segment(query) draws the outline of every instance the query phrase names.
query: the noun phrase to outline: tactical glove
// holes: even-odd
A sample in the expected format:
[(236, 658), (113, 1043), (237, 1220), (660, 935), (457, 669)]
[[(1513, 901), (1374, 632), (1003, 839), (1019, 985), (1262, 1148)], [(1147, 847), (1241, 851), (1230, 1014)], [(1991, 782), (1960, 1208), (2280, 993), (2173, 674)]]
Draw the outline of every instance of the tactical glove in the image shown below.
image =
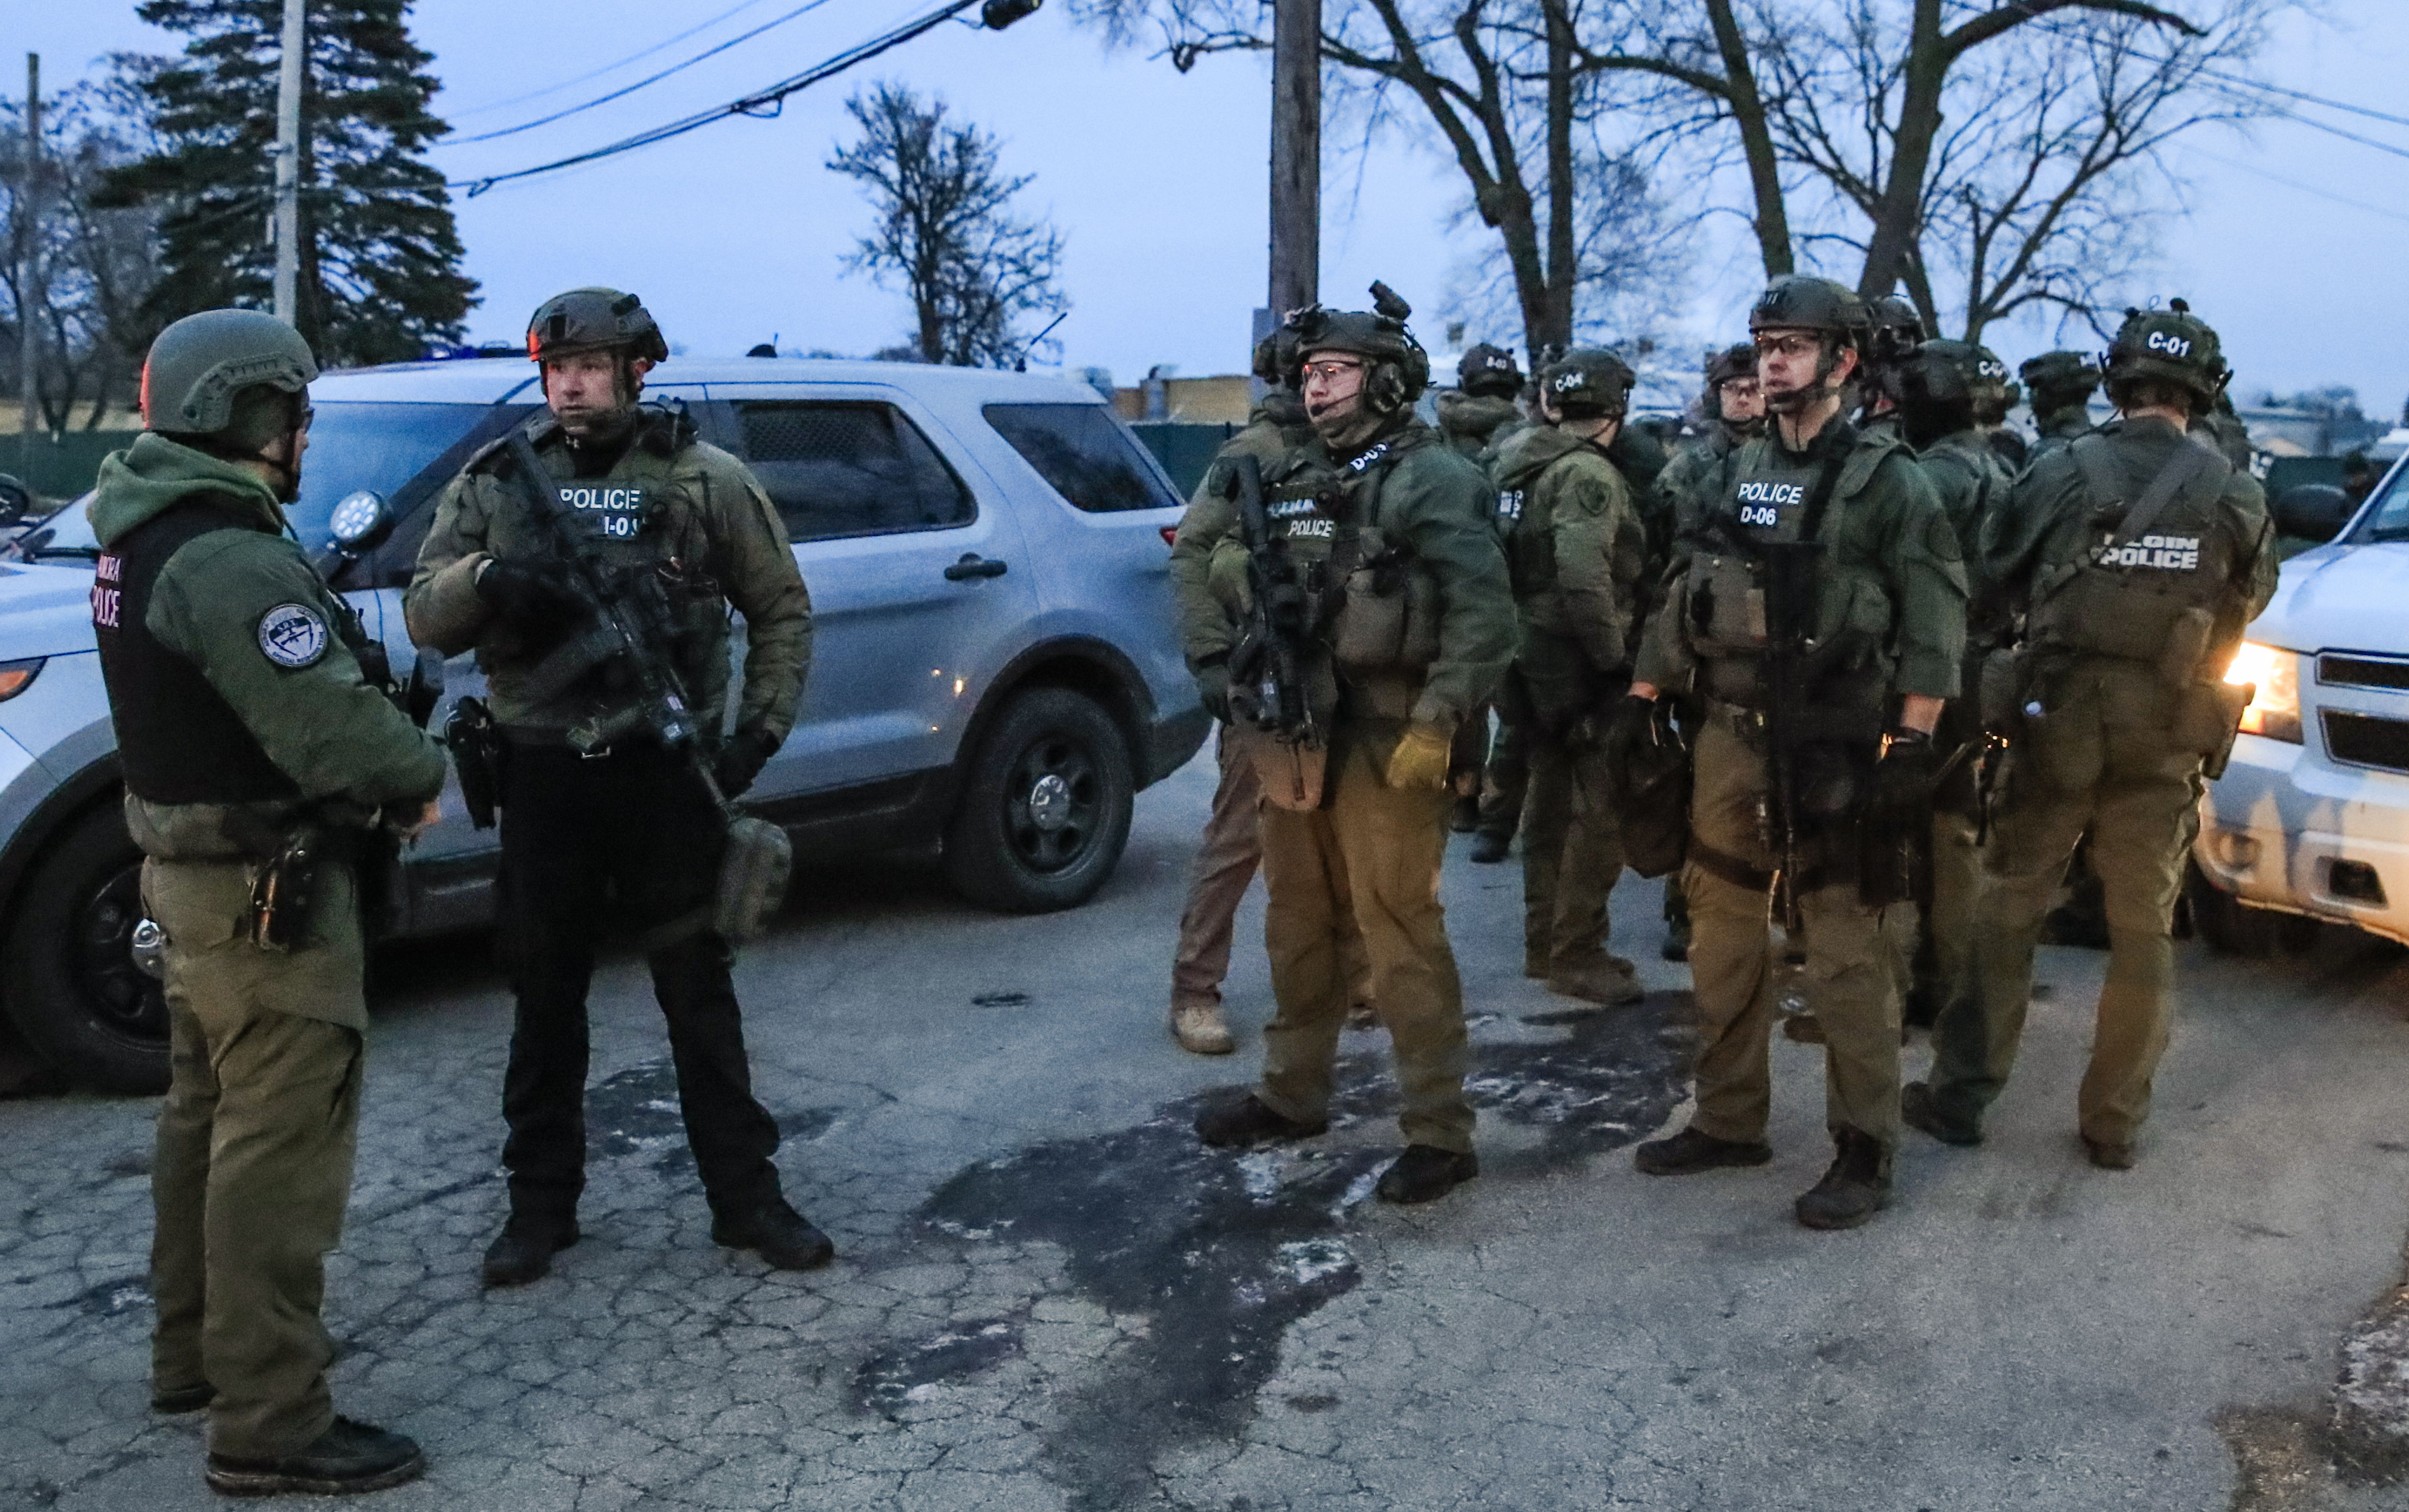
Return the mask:
[(1654, 700), (1627, 693), (1616, 701), (1600, 743), (1601, 752), (1609, 772), (1618, 777), (1628, 769), (1640, 750), (1650, 741), (1650, 727), (1654, 715)]
[(1392, 753), (1383, 776), (1387, 786), (1399, 790), (1441, 790), (1446, 786), (1451, 761), (1452, 733), (1440, 725), (1417, 721), (1409, 726)]
[(587, 605), (570, 582), (566, 570), (556, 564), (492, 558), (478, 571), (473, 583), (479, 598), (503, 618), (522, 629), (536, 630), (563, 627), (584, 618)]
[(749, 789), (771, 756), (778, 749), (779, 743), (763, 729), (740, 728), (720, 751), (714, 766), (714, 777), (724, 795), (732, 799)]
[(1877, 832), (1901, 841), (1929, 828), (1938, 774), (1938, 756), (1929, 735), (1919, 731), (1900, 730), (1891, 732), (1884, 754), (1876, 767), (1867, 817)]
[(1230, 698), (1231, 680), (1226, 663), (1217, 662), (1197, 668), (1193, 674), (1202, 706), (1217, 721), (1225, 725), (1233, 722), (1233, 712)]

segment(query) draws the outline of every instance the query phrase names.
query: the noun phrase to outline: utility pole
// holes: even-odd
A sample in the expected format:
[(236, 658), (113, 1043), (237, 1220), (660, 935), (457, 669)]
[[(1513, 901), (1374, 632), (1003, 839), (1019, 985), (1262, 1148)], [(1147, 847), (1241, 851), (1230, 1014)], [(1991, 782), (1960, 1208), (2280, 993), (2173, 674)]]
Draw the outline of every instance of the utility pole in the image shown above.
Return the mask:
[(1271, 320), (1276, 323), (1286, 311), (1318, 301), (1320, 109), (1320, 0), (1275, 0), (1273, 65), (1268, 299)]
[(39, 54), (27, 53), (27, 83), (21, 216), (22, 245), (18, 288), (21, 404), (21, 478), (29, 488), (33, 486), (38, 411), (36, 396), (39, 329), (36, 316), (42, 302), (35, 289), (40, 275), (40, 205), (41, 134)]
[(275, 261), (273, 296), (275, 317), (290, 324), (297, 324), (298, 243), (299, 238), (298, 171), (301, 150), (301, 113), (306, 61), (306, 0), (283, 0), (280, 77), (274, 213)]

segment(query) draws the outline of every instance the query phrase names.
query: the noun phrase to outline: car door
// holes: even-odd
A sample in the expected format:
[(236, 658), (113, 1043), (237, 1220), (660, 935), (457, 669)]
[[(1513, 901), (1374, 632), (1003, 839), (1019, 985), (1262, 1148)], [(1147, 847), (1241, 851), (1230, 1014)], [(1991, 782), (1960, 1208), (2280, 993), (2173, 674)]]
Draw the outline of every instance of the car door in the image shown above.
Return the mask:
[(712, 384), (710, 393), (724, 441), (748, 463), (780, 511), (812, 598), (815, 623), (813, 661), (795, 730), (762, 775), (756, 796), (765, 799), (856, 787), (950, 764), (979, 694), (1017, 647), (1035, 611), (1034, 577), (1013, 517), (979, 499), (969, 480), (981, 475), (946, 454), (952, 438), (901, 389), (876, 384)]

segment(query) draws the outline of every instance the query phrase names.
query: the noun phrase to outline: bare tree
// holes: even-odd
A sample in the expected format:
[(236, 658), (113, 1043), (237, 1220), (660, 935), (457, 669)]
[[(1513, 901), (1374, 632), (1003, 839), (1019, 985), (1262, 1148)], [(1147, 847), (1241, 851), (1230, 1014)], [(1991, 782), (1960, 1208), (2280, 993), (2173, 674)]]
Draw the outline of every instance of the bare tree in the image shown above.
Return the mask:
[(98, 428), (113, 401), (130, 400), (149, 333), (143, 303), (158, 275), (156, 216), (150, 209), (105, 208), (96, 202), (108, 172), (140, 156), (145, 130), (137, 98), (119, 84), (77, 84), (45, 106), (39, 228), (27, 223), (22, 101), (0, 101), (0, 226), (12, 252), (32, 238), (32, 289), (21, 286), (27, 260), (11, 255), (0, 281), (7, 300), (6, 379), (13, 380), (29, 305), (41, 333), (36, 395), (42, 423), (55, 435), (73, 424), (77, 409), (87, 406), (85, 427)]
[(1008, 366), (1026, 354), (1030, 343), (1017, 327), (1023, 316), (1059, 313), (1068, 306), (1056, 282), (1062, 248), (1061, 236), (1048, 223), (1018, 220), (1009, 211), (1012, 199), (1032, 180), (1002, 173), (998, 141), (974, 125), (949, 123), (942, 98), (924, 105), (910, 89), (885, 82), (851, 97), (846, 108), (863, 135), (833, 154), (827, 166), (861, 183), (879, 219), (844, 262), (882, 283), (896, 279), (913, 302), (919, 360), (959, 366)]

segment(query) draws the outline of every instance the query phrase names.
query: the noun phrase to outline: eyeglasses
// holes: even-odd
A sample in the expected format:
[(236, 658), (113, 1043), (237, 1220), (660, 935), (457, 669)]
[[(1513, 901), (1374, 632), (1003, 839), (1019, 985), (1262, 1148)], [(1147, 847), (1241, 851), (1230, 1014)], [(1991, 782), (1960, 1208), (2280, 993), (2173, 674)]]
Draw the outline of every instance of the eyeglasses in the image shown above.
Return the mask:
[(1824, 339), (1812, 332), (1797, 331), (1762, 334), (1756, 338), (1755, 345), (1761, 357), (1771, 356), (1802, 357), (1819, 353)]
[(296, 430), (307, 431), (311, 427), (314, 420), (314, 408), (305, 404), (300, 410), (296, 426)]
[(1306, 365), (1302, 371), (1307, 382), (1317, 377), (1334, 382), (1343, 376), (1362, 374), (1365, 369), (1365, 363), (1352, 359), (1329, 361)]

